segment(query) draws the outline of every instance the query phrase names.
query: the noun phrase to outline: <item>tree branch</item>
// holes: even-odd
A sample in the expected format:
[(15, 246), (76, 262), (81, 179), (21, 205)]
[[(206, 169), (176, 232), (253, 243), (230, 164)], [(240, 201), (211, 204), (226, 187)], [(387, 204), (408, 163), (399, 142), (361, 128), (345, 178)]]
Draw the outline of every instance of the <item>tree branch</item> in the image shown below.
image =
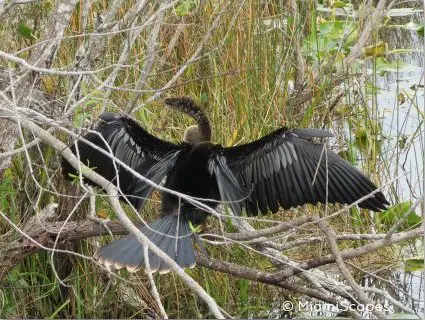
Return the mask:
[(208, 306), (216, 318), (224, 318), (216, 303), (195, 280), (185, 273), (183, 269), (172, 259), (147, 238), (130, 220), (122, 208), (118, 199), (118, 188), (112, 184), (107, 180), (86, 166), (80, 163), (79, 159), (75, 156), (67, 146), (46, 131), (24, 117), (16, 114), (11, 119), (31, 131), (44, 142), (53, 147), (76, 169), (80, 168), (84, 176), (103, 188), (107, 192), (109, 201), (116, 214), (118, 219), (123, 223), (127, 230), (136, 236), (143, 245), (147, 245), (150, 250), (169, 265), (172, 270), (185, 282), (187, 286), (197, 293), (199, 297), (203, 299)]

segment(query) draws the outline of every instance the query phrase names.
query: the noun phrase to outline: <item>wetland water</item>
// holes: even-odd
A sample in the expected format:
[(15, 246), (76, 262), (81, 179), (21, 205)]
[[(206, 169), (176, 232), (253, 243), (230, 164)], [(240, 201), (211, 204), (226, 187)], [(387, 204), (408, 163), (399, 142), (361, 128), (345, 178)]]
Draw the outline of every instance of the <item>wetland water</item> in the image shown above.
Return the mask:
[[(380, 39), (389, 46), (387, 58), (389, 64), (380, 68), (372, 64), (368, 64), (367, 73), (373, 80), (375, 93), (368, 96), (368, 106), (375, 111), (382, 130), (381, 152), (388, 163), (382, 178), (383, 183), (401, 175), (400, 179), (391, 185), (394, 189), (392, 193), (397, 195), (399, 199), (390, 199), (394, 203), (407, 201), (416, 202), (423, 193), (424, 167), (423, 151), (425, 147), (424, 126), (425, 115), (424, 74), (424, 39), (419, 36), (416, 30), (417, 25), (423, 24), (424, 19), (423, 10), (396, 10), (391, 12), (391, 20), (388, 26), (380, 29)], [(366, 290), (370, 289), (369, 295), (382, 309), (390, 318), (405, 319), (416, 319), (424, 317), (424, 285), (425, 281), (423, 260), (424, 254), (424, 238), (395, 248), (398, 253), (394, 256), (401, 256), (400, 261), (391, 266), (386, 266), (371, 276), (364, 277), (361, 284)], [(343, 310), (322, 302), (309, 300), (305, 301), (301, 300), (301, 307), (297, 308), (299, 316), (314, 317), (327, 317), (344, 316)], [(410, 269), (401, 261), (413, 257), (420, 262), (416, 268)], [(414, 313), (410, 315), (401, 311), (391, 299), (409, 308)], [(375, 289), (383, 289), (390, 295), (389, 299), (377, 294), (371, 293)], [(343, 281), (337, 274), (330, 269), (325, 272), (327, 277)], [(371, 314), (366, 310), (361, 314), (366, 318), (370, 318)], [(422, 215), (421, 208), (417, 207), (415, 211), (418, 215)]]
[[(402, 27), (388, 27), (383, 29), (381, 36), (385, 42), (392, 44), (393, 49), (404, 49), (411, 50), (411, 52), (396, 54), (390, 54), (389, 60), (394, 62), (398, 60), (402, 63), (393, 65), (393, 70), (385, 72), (381, 77), (377, 70), (376, 84), (379, 89), (376, 98), (378, 111), (382, 122), (383, 135), (387, 137), (383, 145), (383, 151), (388, 153), (388, 158), (392, 160), (390, 170), (395, 176), (405, 174), (395, 185), (396, 193), (402, 201), (416, 201), (423, 192), (423, 184), (424, 170), (423, 163), (424, 138), (423, 134), (424, 108), (424, 42), (415, 30), (409, 29), (409, 26), (418, 25), (424, 20), (423, 12), (392, 18), (395, 24)], [(395, 178), (390, 175), (390, 179)]]
[[(423, 23), (424, 19), (423, 12), (391, 18), (394, 23), (405, 27), (383, 29), (382, 36), (384, 41), (399, 49), (413, 49), (411, 52), (391, 55), (391, 61), (401, 60), (402, 64), (394, 70), (377, 77), (377, 85), (380, 89), (377, 95), (377, 104), (382, 123), (383, 134), (388, 137), (383, 145), (384, 151), (391, 154), (390, 172), (394, 175), (387, 178), (393, 179), (401, 174), (405, 175), (394, 185), (400, 201), (416, 202), (424, 192), (424, 144), (425, 140), (424, 133), (425, 108), (424, 79), (424, 39), (420, 37), (416, 31), (405, 26)], [(396, 266), (389, 274), (389, 282), (377, 281), (369, 278), (371, 286), (381, 287), (391, 294), (396, 300), (409, 307), (419, 315), (424, 316), (424, 266), (423, 262), (424, 252), (423, 238), (414, 244), (404, 247), (402, 251), (405, 258), (416, 257), (422, 258), (422, 266), (417, 270), (408, 271)], [(414, 209), (418, 215), (422, 215), (421, 206)], [(392, 308), (389, 313), (397, 313), (401, 311), (397, 308)]]

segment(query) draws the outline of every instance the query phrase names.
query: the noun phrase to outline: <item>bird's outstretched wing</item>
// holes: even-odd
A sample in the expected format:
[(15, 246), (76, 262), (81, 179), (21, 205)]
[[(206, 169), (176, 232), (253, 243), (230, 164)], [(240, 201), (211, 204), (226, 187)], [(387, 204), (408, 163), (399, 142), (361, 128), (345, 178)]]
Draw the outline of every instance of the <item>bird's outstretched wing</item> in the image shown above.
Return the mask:
[[(128, 117), (112, 113), (103, 113), (98, 124), (94, 131), (85, 135), (84, 138), (117, 158), (142, 175), (156, 183), (160, 183), (164, 179), (167, 174), (169, 169), (173, 166), (180, 152), (185, 146), (171, 143), (160, 139), (150, 134), (146, 131), (135, 121)], [(150, 185), (134, 177), (131, 173), (112, 160), (110, 156), (105, 154), (82, 141), (77, 141), (77, 149), (74, 143), (71, 149), (74, 153), (79, 155), (80, 160), (108, 180), (114, 183), (118, 182), (121, 190), (137, 208), (141, 208), (149, 195), (153, 189)], [(62, 163), (63, 169), (63, 173), (67, 176), (75, 171), (66, 160)]]
[[(238, 215), (244, 206), (248, 215), (256, 215), (260, 212), (264, 214), (269, 210), (275, 213), (280, 206), (286, 209), (308, 203), (312, 204), (321, 203), (333, 203), (350, 204), (376, 190), (376, 186), (356, 168), (320, 143), (314, 142), (314, 138), (320, 138), (333, 136), (328, 131), (319, 129), (309, 129), (289, 130), (282, 128), (254, 142), (234, 147), (224, 148), (219, 146), (212, 152), (209, 162), (210, 172), (216, 176), (222, 200), (231, 202), (232, 209)], [(358, 204), (361, 207), (377, 211), (383, 210), (389, 204), (381, 192), (377, 192), (371, 197)]]

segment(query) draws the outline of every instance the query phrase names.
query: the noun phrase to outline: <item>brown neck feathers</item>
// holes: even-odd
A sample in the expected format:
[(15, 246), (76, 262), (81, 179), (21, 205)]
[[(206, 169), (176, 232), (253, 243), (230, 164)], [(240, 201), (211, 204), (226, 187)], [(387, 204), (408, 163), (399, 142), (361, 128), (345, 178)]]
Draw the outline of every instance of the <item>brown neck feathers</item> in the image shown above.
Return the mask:
[(186, 114), (194, 118), (197, 123), (200, 136), (199, 139), (202, 141), (211, 141), (212, 132), (210, 123), (207, 117), (197, 104), (189, 97), (176, 97), (174, 98), (168, 98), (164, 100), (165, 104), (170, 107)]

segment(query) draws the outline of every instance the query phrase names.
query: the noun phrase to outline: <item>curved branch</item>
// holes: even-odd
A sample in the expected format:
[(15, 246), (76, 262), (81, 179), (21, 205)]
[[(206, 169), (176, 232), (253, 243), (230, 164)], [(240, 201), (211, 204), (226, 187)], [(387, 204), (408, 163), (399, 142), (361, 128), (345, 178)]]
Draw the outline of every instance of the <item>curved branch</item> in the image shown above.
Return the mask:
[[(109, 197), (109, 201), (118, 219), (123, 223), (127, 230), (136, 236), (142, 244), (147, 245), (150, 250), (168, 264), (173, 271), (184, 281), (187, 286), (197, 293), (199, 297), (203, 299), (216, 318), (224, 318), (218, 306), (212, 297), (206, 293), (204, 289), (178, 265), (165, 253), (149, 240), (130, 220), (125, 213), (118, 200), (118, 188), (86, 166), (81, 163), (81, 168), (84, 176), (100, 186), (106, 191)], [(34, 123), (22, 116), (16, 115), (11, 120), (15, 121), (23, 127), (31, 131), (44, 142), (56, 149), (74, 168), (78, 169), (80, 166), (80, 161), (65, 144)]]

